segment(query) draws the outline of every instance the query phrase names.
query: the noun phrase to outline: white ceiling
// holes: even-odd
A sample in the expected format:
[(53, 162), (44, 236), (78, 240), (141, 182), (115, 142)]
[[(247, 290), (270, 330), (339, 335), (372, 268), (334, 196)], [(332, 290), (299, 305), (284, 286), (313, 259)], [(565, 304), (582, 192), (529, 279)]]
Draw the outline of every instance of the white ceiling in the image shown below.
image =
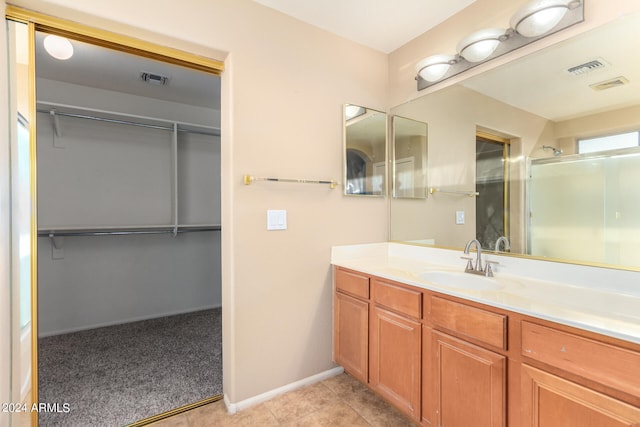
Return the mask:
[(474, 2), (475, 0), (311, 0), (253, 0), (259, 3), (310, 24), (385, 53), (390, 53)]
[[(210, 74), (97, 46), (74, 40), (70, 40), (74, 48), (74, 54), (70, 59), (63, 61), (52, 58), (44, 51), (43, 42), (45, 34), (38, 32), (36, 39), (36, 71), (37, 77), (125, 93), (220, 110), (220, 78)], [(168, 85), (164, 86), (151, 85), (141, 80), (139, 74), (144, 71), (169, 77)]]

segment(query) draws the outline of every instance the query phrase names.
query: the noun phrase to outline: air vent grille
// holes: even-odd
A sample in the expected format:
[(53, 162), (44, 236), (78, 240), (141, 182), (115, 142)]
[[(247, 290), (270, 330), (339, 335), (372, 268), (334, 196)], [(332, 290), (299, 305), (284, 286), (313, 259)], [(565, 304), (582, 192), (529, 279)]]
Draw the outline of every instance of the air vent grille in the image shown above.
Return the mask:
[(590, 85), (591, 88), (598, 91), (609, 89), (625, 85), (629, 83), (628, 79), (622, 76), (620, 76), (615, 78), (605, 81), (597, 83)]
[(567, 69), (567, 72), (573, 75), (577, 76), (582, 75), (604, 68), (607, 64), (603, 60), (599, 59), (596, 59)]
[(167, 85), (169, 81), (169, 77), (158, 74), (142, 71), (140, 75), (141, 80), (150, 84), (161, 86)]

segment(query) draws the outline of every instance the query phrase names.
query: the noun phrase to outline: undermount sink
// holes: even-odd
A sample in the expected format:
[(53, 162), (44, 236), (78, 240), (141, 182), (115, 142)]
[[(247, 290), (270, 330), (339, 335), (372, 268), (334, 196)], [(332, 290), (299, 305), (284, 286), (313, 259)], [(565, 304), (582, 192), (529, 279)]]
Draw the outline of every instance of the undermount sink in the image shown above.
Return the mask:
[(418, 278), (422, 280), (427, 281), (436, 285), (459, 288), (482, 290), (494, 290), (502, 288), (503, 286), (493, 279), (482, 276), (462, 272), (432, 271), (429, 271), (418, 274)]

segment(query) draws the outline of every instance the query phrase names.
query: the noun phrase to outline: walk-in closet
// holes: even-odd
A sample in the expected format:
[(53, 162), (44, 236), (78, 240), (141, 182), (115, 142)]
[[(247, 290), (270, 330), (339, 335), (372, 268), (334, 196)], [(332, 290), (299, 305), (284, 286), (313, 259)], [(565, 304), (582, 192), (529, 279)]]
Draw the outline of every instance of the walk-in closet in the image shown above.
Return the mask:
[(40, 402), (68, 404), (69, 411), (40, 414), (40, 425), (124, 425), (222, 394), (220, 234), (220, 77), (72, 39), (73, 55), (66, 60), (56, 59), (44, 49), (46, 33), (37, 32), (36, 43), (38, 281), (37, 286), (38, 346), (38, 389)]

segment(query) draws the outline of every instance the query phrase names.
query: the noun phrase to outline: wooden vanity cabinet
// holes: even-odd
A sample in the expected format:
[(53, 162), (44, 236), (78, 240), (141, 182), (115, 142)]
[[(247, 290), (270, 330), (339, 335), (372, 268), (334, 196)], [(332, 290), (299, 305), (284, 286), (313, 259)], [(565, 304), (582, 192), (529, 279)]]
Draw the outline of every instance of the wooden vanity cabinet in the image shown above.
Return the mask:
[(422, 314), (422, 292), (373, 278), (372, 283), (372, 295), (373, 305), (370, 318), (370, 371), (369, 378), (370, 386), (390, 402), (416, 421), (420, 421), (421, 411), (421, 368), (422, 325), (420, 321)]
[(340, 269), (335, 269), (334, 278), (335, 287), (334, 298), (334, 331), (333, 358), (335, 362), (342, 366), (351, 375), (364, 383), (368, 383), (369, 366), (369, 277), (351, 271)]
[(522, 427), (640, 427), (640, 408), (615, 397), (626, 395), (640, 403), (640, 352), (627, 349), (558, 329), (524, 320), (521, 326), (521, 353), (524, 358), (521, 370)]
[(432, 411), (431, 420), (435, 426), (453, 426), (504, 427), (506, 423), (506, 391), (507, 357), (489, 349), (506, 350), (506, 334), (507, 320), (506, 316), (433, 295), (430, 295), (428, 321), (432, 328), (431, 334), (431, 346), (427, 380), (433, 383), (432, 393), (424, 399), (424, 406)]
[(436, 411), (433, 418), (438, 426), (504, 427), (506, 422), (506, 357), (449, 335), (434, 331), (432, 335), (432, 347), (435, 351), (432, 360), (432, 380), (435, 384), (434, 404)]
[(522, 427), (640, 427), (640, 408), (628, 404), (624, 402), (560, 377), (524, 364), (521, 369), (522, 381)]
[(336, 267), (335, 271), (334, 316), (334, 360), (350, 373), (423, 426), (442, 427), (640, 427), (640, 345), (470, 301)]

